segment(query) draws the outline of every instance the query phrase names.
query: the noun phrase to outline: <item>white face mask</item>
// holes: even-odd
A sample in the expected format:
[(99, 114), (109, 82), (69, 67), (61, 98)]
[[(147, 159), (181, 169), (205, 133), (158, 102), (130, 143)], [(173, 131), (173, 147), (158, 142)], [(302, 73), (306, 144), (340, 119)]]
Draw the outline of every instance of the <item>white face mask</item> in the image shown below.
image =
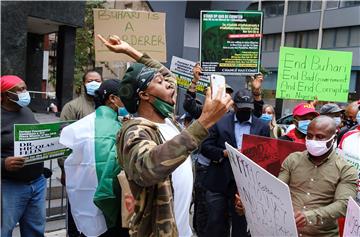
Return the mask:
[(327, 143), (333, 139), (334, 139), (335, 135), (335, 133), (331, 138), (325, 141), (312, 140), (308, 140), (306, 137), (306, 146), (307, 150), (311, 155), (316, 156), (321, 156), (323, 155), (331, 149), (334, 143), (334, 140), (329, 147), (327, 147)]
[(333, 117), (334, 122), (335, 120), (336, 127), (338, 127), (341, 123), (341, 117)]

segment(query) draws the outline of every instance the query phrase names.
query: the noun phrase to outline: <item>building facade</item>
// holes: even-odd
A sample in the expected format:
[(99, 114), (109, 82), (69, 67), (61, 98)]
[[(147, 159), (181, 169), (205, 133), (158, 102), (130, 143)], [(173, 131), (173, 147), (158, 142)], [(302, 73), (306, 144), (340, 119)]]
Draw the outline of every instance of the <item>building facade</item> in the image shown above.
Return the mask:
[[(76, 27), (83, 27), (85, 4), (83, 1), (1, 1), (1, 75), (12, 74), (17, 75), (24, 79), (28, 87), (32, 98), (31, 109), (37, 112), (42, 112), (46, 111), (47, 103), (49, 98), (46, 92), (46, 85), (49, 78), (48, 71), (49, 61), (53, 61), (55, 70), (56, 84), (56, 101), (53, 101), (60, 107), (73, 98), (74, 61), (75, 47)], [(49, 34), (56, 32), (56, 42), (52, 48), (54, 55), (49, 55), (49, 41), (50, 43)]]

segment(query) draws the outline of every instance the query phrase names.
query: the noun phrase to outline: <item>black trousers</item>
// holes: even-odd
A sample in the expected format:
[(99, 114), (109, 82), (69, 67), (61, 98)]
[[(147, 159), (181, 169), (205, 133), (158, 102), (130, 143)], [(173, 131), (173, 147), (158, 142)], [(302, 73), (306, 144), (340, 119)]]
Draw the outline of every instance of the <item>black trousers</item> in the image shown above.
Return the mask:
[[(212, 192), (208, 190), (206, 192), (206, 198), (208, 209), (208, 218), (205, 232), (205, 236), (214, 237), (226, 237), (230, 236), (235, 237), (247, 237), (251, 235), (247, 231), (247, 225), (245, 215), (239, 216), (235, 211), (235, 206), (234, 202), (236, 190), (236, 186), (230, 189), (232, 190), (227, 194)], [(231, 236), (230, 233), (230, 225), (231, 227)]]
[[(68, 210), (67, 215), (67, 228), (68, 236), (71, 237), (86, 237), (86, 236), (78, 231), (72, 215), (70, 207), (70, 203), (68, 201), (67, 206)], [(117, 226), (109, 229), (104, 233), (99, 236), (100, 237), (129, 237), (129, 229), (123, 228), (119, 225)], [(119, 215), (121, 216), (121, 211)]]
[(207, 166), (201, 164), (197, 162), (195, 162), (195, 171), (194, 194), (194, 207), (193, 226), (196, 233), (198, 237), (205, 237), (205, 230), (207, 223), (208, 215), (206, 199), (205, 197), (206, 191), (205, 187), (201, 184), (206, 174), (207, 170)]

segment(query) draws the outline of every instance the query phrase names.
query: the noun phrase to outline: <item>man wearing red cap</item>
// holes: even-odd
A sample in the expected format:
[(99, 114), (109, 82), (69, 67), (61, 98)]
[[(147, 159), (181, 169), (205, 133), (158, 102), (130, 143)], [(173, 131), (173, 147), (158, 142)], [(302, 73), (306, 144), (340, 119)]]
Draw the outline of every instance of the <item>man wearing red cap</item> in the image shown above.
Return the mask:
[(1, 165), (2, 207), (1, 209), (2, 213), (1, 236), (6, 237), (11, 237), (13, 229), (19, 221), (20, 227), (21, 236), (44, 236), (45, 224), (45, 208), (46, 186), (46, 180), (43, 175), (44, 164), (40, 163), (29, 165), (25, 165), (25, 157), (14, 157), (14, 135), (13, 130), (14, 124), (32, 124), (37, 123), (32, 112), (27, 106), (30, 102), (30, 96), (24, 81), (16, 76), (11, 75), (1, 76), (1, 148)]
[(292, 141), (305, 144), (305, 138), (307, 133), (307, 129), (310, 123), (313, 119), (319, 115), (316, 111), (312, 104), (304, 103), (299, 103), (293, 110), (293, 115), (295, 128), (289, 131), (286, 135), (279, 137), (279, 139), (285, 140)]

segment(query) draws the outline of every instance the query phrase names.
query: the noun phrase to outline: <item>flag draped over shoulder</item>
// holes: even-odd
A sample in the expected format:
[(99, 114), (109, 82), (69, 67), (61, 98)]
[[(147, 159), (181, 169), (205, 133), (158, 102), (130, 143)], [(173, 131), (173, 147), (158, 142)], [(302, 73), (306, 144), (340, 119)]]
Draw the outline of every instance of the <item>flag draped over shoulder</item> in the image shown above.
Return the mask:
[(121, 124), (117, 118), (117, 113), (107, 106), (100, 106), (95, 112), (72, 124), (64, 128), (60, 137), (60, 143), (72, 149), (72, 154), (65, 160), (66, 186), (68, 197), (71, 204), (71, 210), (78, 230), (88, 236), (98, 236), (107, 231), (107, 229), (119, 224), (118, 220), (121, 203), (120, 187), (117, 180), (117, 176), (121, 170), (118, 164), (116, 154), (116, 134), (121, 129)]

